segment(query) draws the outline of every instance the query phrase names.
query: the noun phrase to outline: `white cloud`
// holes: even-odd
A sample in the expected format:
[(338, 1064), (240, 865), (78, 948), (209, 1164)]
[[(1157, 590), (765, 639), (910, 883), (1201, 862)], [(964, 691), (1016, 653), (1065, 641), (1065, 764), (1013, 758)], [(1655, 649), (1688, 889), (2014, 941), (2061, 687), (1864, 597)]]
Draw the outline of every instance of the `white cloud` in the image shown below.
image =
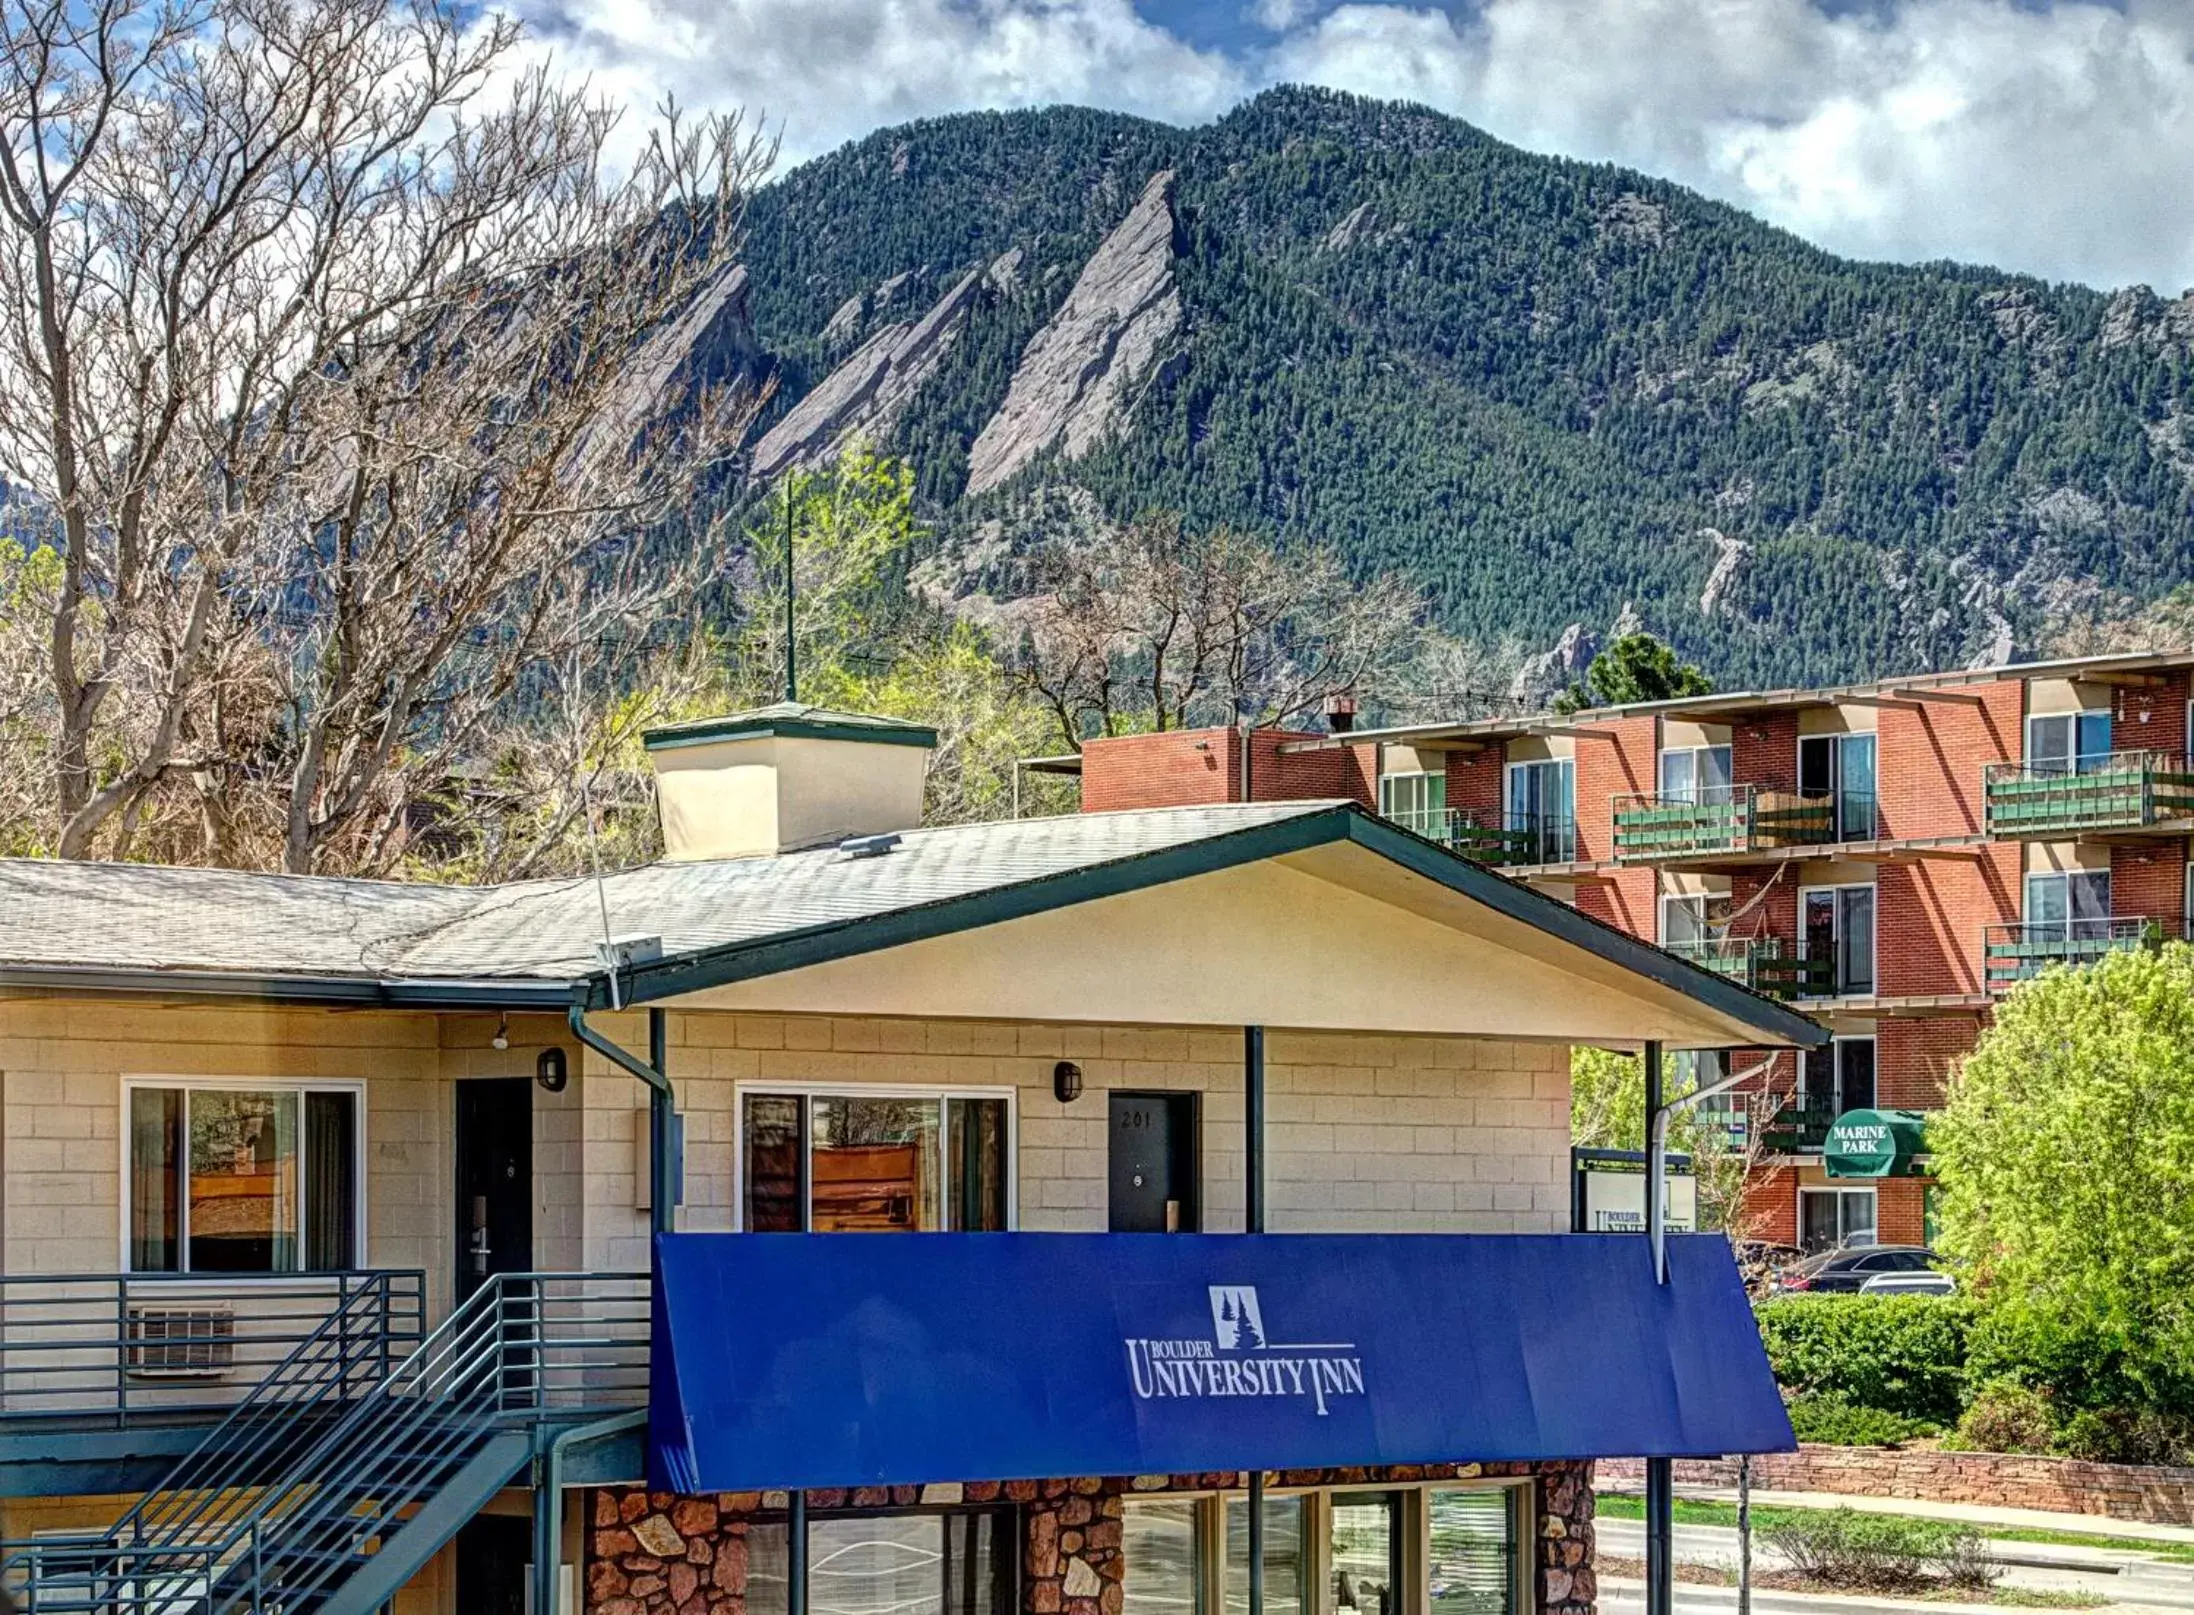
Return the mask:
[(1365, 0), (1319, 14), (1303, 0), (1251, 0), (1244, 13), (1275, 25), (1276, 36), (1231, 56), (1192, 46), (1124, 0), (506, 0), (609, 92), (646, 104), (667, 89), (696, 104), (741, 104), (785, 122), (788, 156), (807, 156), (884, 123), (964, 108), (1085, 102), (1184, 122), (1210, 117), (1259, 85), (1296, 79), (1435, 105), (1532, 149), (1621, 162), (1698, 187), (1843, 253), (1908, 260), (1949, 256), (2100, 284), (2145, 280), (2174, 293), (2194, 275), (2194, 0), (2125, 0), (2121, 10), (2087, 0), (1885, 0), (1832, 16), (1810, 0), (1480, 0), (1456, 10)]

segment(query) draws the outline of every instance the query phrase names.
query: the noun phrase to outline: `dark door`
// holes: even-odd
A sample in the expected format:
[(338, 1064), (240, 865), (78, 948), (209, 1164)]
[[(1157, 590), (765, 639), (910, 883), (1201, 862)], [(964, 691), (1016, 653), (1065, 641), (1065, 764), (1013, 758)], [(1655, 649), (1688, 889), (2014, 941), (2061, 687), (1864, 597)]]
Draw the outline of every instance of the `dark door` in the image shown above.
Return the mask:
[(1114, 1092), (1109, 1094), (1109, 1230), (1116, 1232), (1193, 1232), (1199, 1227), (1197, 1098), (1194, 1094)]
[(482, 1514), (461, 1527), (456, 1542), (456, 1609), (464, 1615), (526, 1615), (531, 1557), (531, 1520), (521, 1517)]
[(532, 1079), (528, 1078), (467, 1080), (457, 1084), (456, 1169), (458, 1256), (457, 1293), (462, 1299), (494, 1273), (530, 1271), (533, 1265)]

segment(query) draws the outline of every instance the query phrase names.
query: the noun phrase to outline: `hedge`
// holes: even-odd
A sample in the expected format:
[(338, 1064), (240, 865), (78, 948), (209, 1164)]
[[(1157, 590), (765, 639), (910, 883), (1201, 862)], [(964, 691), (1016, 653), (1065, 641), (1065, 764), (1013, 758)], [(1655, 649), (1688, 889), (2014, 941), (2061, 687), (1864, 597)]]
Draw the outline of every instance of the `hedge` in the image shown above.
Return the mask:
[(1966, 1347), (1974, 1310), (1963, 1298), (1926, 1296), (1800, 1295), (1763, 1301), (1755, 1310), (1776, 1380), (1792, 1395), (1830, 1398), (1941, 1426), (1956, 1424), (1964, 1401)]

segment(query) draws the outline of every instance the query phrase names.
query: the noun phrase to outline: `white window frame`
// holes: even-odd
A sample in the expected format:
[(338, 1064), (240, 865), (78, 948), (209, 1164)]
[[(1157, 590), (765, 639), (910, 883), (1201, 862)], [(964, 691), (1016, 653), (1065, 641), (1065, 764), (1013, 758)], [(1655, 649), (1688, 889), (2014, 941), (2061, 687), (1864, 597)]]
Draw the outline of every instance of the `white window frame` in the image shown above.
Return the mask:
[[(1880, 827), (1880, 748), (1877, 734), (1870, 731), (1838, 731), (1825, 734), (1799, 734), (1796, 743), (1796, 776), (1801, 782), (1804, 775), (1804, 759), (1808, 746), (1825, 746), (1828, 751), (1832, 824), (1835, 842), (1874, 840)], [(1873, 820), (1862, 834), (1853, 835), (1843, 820), (1846, 793), (1844, 759), (1844, 746), (1855, 741), (1864, 741), (1874, 752), (1872, 768), (1875, 784), (1869, 798)]]
[[(1404, 1562), (1397, 1615), (1430, 1615), (1430, 1494), (1437, 1491), (1497, 1492), (1509, 1495), (1513, 1536), (1511, 1603), (1518, 1615), (1532, 1611), (1539, 1523), (1535, 1488), (1529, 1477), (1475, 1477), (1314, 1487), (1268, 1487), (1266, 1499), (1307, 1498), (1305, 1574), (1313, 1599), (1304, 1615), (1324, 1615), (1331, 1584), (1332, 1505), (1337, 1493), (1398, 1493), (1402, 1500), (1401, 1549)], [(1225, 1526), (1228, 1504), (1246, 1500), (1246, 1492), (1237, 1489), (1164, 1491), (1129, 1494), (1124, 1504), (1183, 1502), (1194, 1504), (1198, 1559), (1202, 1568), (1201, 1607), (1213, 1615), (1223, 1615), (1225, 1604)]]
[[(1419, 790), (1425, 790), (1421, 782), (1433, 779), (1441, 780), (1442, 809), (1445, 807), (1445, 771), (1419, 769), (1385, 772), (1380, 775), (1380, 814), (1389, 817), (1394, 817), (1391, 788), (1396, 782), (1407, 781), (1417, 783)], [(1421, 802), (1401, 810), (1405, 813), (1432, 811), (1427, 803)]]
[(1799, 1185), (1799, 1203), (1797, 1208), (1796, 1231), (1801, 1247), (1804, 1240), (1806, 1222), (1804, 1200), (1809, 1196), (1863, 1197), (1873, 1202), (1875, 1214), (1871, 1236), (1864, 1246), (1849, 1244), (1842, 1234), (1843, 1220), (1840, 1205), (1838, 1212), (1839, 1237), (1837, 1243), (1828, 1249), (1853, 1249), (1872, 1248), (1881, 1244), (1879, 1216), (1880, 1210), (1878, 1191), (1872, 1186), (1854, 1187)]
[(2072, 880), (2101, 878), (2106, 896), (2101, 922), (2106, 925), (2115, 917), (2115, 882), (2111, 868), (2076, 868), (2031, 870), (2021, 878), (2021, 927), (2029, 932), (2039, 923), (2033, 916), (2033, 895), (2036, 884), (2055, 882), (2064, 888), (2064, 938), (2069, 941), (2075, 938), (2075, 926), (2083, 922), (2074, 913), (2071, 897)]
[[(1878, 882), (1856, 881), (1799, 886), (1797, 900), (1797, 930), (1796, 945), (1803, 959), (1808, 943), (1806, 919), (1809, 896), (1852, 890), (1865, 890), (1874, 894), (1872, 935), (1870, 941), (1870, 988), (1863, 994), (1847, 994), (1842, 983), (1837, 981), (1832, 997), (1879, 997), (1881, 992), (1880, 948), (1881, 928), (1881, 909)], [(1841, 905), (1836, 910), (1836, 935), (1834, 945), (1836, 974), (1841, 975), (1841, 956), (1843, 949)]]
[[(732, 1231), (745, 1232), (745, 1117), (748, 1097), (792, 1097), (810, 1101), (816, 1098), (873, 1099), (925, 1099), (950, 1100), (1004, 1100), (1006, 1122), (1005, 1231), (1019, 1228), (1019, 1188), (1018, 1089), (1009, 1085), (947, 1085), (876, 1082), (784, 1081), (761, 1080), (736, 1083), (733, 1091)], [(938, 1132), (940, 1186), (949, 1184), (949, 1128), (943, 1125), (942, 1107)], [(806, 1112), (809, 1135), (802, 1144), (812, 1150), (812, 1108)]]
[[(1692, 770), (1693, 785), (1683, 799), (1694, 805), (1708, 806), (1723, 805), (1734, 800), (1738, 787), (1735, 780), (1733, 743), (1723, 743), (1670, 747), (1664, 746), (1657, 749), (1655, 768), (1655, 792), (1661, 797), (1670, 798), (1676, 795), (1665, 784), (1664, 760), (1672, 756), (1687, 755), (1693, 757)], [(1698, 756), (1716, 752), (1728, 753), (1730, 757), (1729, 784), (1711, 788), (1729, 792), (1719, 803), (1705, 800), (1700, 796)]]
[[(131, 1263), (134, 1216), (134, 1174), (131, 1160), (133, 1096), (137, 1090), (216, 1092), (341, 1093), (355, 1096), (354, 1181), (357, 1187), (353, 1235), (354, 1271), (369, 1268), (368, 1205), (370, 1201), (367, 1084), (361, 1079), (184, 1077), (155, 1074), (129, 1074), (122, 1077), (117, 1168), (121, 1179), (118, 1273), (137, 1274)], [(311, 1269), (261, 1274), (220, 1272), (200, 1274), (184, 1266), (173, 1274), (177, 1282), (201, 1279), (209, 1283), (292, 1284), (319, 1276)], [(186, 1261), (189, 1249), (189, 1199), (185, 1165), (185, 1189), (179, 1205), (178, 1249)], [(308, 1209), (299, 1174), (297, 1241), (301, 1252), (309, 1241)], [(306, 1108), (300, 1103), (300, 1154), (303, 1149), (302, 1120)], [(188, 1128), (186, 1104), (185, 1145), (187, 1150)]]
[(1553, 757), (1504, 762), (1500, 814), (1501, 828), (1537, 830), (1537, 826), (1511, 823), (1513, 816), (1510, 805), (1514, 799), (1513, 779), (1520, 770), (1553, 768), (1562, 781), (1568, 801), (1568, 812), (1560, 816), (1566, 820), (1571, 859), (1565, 861), (1574, 861), (1577, 830), (1575, 768), (1575, 758)]
[(2098, 716), (2110, 723), (2112, 728), (2111, 747), (2113, 752), (2117, 745), (2115, 715), (2109, 707), (2101, 708), (2082, 708), (2067, 712), (2028, 714), (2024, 719), (2022, 764), (2030, 770), (2035, 764), (2038, 755), (2034, 740), (2035, 726), (2039, 723), (2070, 720), (2072, 727), (2071, 773), (2079, 773), (2082, 759), (2091, 756), (2109, 756), (2111, 751), (2094, 755), (2078, 751), (2080, 719)]

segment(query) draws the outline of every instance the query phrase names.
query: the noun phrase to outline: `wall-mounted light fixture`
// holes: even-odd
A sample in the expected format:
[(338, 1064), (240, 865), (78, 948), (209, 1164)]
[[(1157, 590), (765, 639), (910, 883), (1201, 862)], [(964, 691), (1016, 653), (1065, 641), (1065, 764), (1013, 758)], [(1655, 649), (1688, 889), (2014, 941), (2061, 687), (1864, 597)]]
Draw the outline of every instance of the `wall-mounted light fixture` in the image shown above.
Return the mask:
[(498, 1027), (491, 1040), (491, 1047), (498, 1051), (507, 1050), (510, 1045), (507, 1014), (499, 1015)]
[(568, 1071), (566, 1055), (563, 1048), (552, 1046), (541, 1050), (536, 1063), (536, 1081), (546, 1092), (561, 1093), (568, 1083)]
[(1055, 1097), (1062, 1104), (1071, 1103), (1080, 1096), (1083, 1090), (1083, 1072), (1075, 1062), (1063, 1060), (1055, 1065), (1053, 1075)]

